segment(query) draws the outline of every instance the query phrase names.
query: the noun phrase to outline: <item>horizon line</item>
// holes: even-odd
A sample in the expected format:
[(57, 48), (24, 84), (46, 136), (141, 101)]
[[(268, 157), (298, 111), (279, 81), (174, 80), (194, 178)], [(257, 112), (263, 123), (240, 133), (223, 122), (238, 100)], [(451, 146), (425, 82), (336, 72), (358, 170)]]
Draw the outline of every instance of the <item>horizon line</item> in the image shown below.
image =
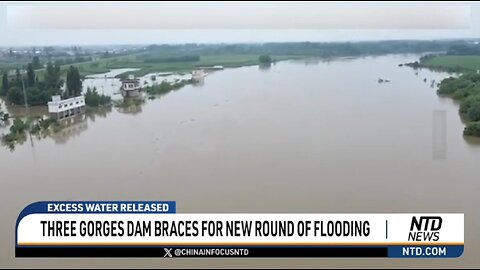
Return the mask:
[(411, 38), (399, 39), (386, 39), (370, 40), (366, 39), (362, 40), (352, 40), (336, 41), (332, 40), (328, 41), (311, 41), (307, 40), (301, 41), (265, 41), (243, 42), (182, 42), (174, 43), (176, 42), (164, 43), (121, 43), (101, 44), (85, 43), (87, 44), (78, 43), (50, 44), (44, 45), (38, 44), (6, 45), (0, 45), (0, 48), (11, 47), (59, 47), (82, 46), (138, 46), (169, 45), (173, 45), (177, 46), (182, 45), (189, 45), (193, 44), (200, 45), (204, 45), (247, 44), (259, 44), (257, 45), (266, 44), (293, 43), (364, 43), (387, 42), (404, 42), (408, 41), (423, 42), (446, 41), (459, 41), (476, 40), (480, 40), (480, 37), (475, 37), (471, 36), (469, 37), (436, 38), (420, 39), (416, 38), (412, 39)]

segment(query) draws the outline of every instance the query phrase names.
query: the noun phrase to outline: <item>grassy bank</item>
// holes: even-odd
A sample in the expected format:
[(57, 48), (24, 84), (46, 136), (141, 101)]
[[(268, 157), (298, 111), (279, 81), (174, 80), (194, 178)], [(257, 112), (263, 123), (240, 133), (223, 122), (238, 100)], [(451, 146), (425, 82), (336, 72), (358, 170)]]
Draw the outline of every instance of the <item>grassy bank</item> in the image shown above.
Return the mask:
[[(128, 68), (136, 68), (139, 70), (127, 73), (142, 76), (149, 73), (170, 71), (175, 72), (188, 72), (192, 70), (197, 66), (204, 65), (221, 65), (225, 67), (236, 67), (259, 64), (258, 54), (223, 54), (215, 55), (213, 54), (199, 55), (199, 61), (170, 62), (166, 61), (159, 62), (149, 61), (146, 59), (157, 59), (168, 55), (164, 53), (150, 52), (145, 52), (128, 55), (73, 64), (73, 66), (78, 67), (81, 76), (108, 72), (113, 69)], [(272, 58), (276, 61), (291, 59), (296, 59), (306, 57), (297, 55), (272, 55)], [(61, 70), (62, 77), (66, 77), (66, 72), (71, 65), (62, 65)], [(42, 79), (46, 71), (43, 68), (35, 72)]]
[(428, 59), (422, 62), (423, 65), (430, 68), (438, 69), (442, 69), (452, 71), (475, 71), (480, 69), (480, 55), (438, 55)]
[[(149, 62), (145, 62), (144, 55), (137, 55), (128, 59), (122, 59), (117, 61), (109, 62), (108, 67), (112, 69), (123, 68), (138, 68), (139, 70), (131, 72), (127, 74), (133, 74), (137, 76), (143, 76), (149, 73), (158, 72), (165, 72), (169, 71), (176, 72), (187, 72), (192, 70), (197, 66), (204, 66), (221, 65), (225, 67), (238, 67), (242, 66), (255, 65), (259, 64), (259, 55), (253, 54), (224, 54), (220, 55), (200, 55), (198, 61), (174, 62), (161, 62), (155, 63)], [(289, 55), (272, 55), (272, 58), (277, 61), (301, 58), (305, 56)], [(159, 56), (153, 53), (146, 56), (149, 57), (154, 58)]]

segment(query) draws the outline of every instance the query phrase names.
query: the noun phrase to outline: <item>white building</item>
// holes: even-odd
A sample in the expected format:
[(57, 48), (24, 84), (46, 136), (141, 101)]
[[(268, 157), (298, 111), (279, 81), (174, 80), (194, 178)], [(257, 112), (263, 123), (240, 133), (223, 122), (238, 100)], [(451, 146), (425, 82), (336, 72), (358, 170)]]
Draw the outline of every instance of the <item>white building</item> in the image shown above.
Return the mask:
[(141, 88), (139, 79), (134, 79), (136, 78), (132, 75), (129, 75), (129, 78), (127, 79), (122, 80), (122, 87), (121, 85), (122, 94), (127, 97), (134, 97), (139, 95), (139, 92)]
[(80, 114), (85, 112), (85, 99), (84, 95), (62, 100), (60, 95), (56, 95), (52, 97), (52, 101), (48, 102), (48, 110), (50, 115), (58, 119), (61, 119)]
[(195, 81), (200, 81), (205, 77), (206, 77), (207, 74), (205, 73), (204, 69), (197, 69), (193, 71), (192, 72), (192, 80)]

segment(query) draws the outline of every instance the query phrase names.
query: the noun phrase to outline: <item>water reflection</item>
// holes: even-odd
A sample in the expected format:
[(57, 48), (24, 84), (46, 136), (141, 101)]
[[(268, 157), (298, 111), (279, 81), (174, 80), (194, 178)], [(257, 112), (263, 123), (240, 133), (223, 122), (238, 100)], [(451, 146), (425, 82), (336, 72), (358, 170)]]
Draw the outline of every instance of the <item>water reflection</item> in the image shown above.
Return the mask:
[(7, 113), (9, 113), (10, 117), (18, 117), (22, 118), (27, 117), (35, 117), (33, 118), (48, 116), (48, 110), (47, 106), (30, 106), (27, 108), (24, 106), (19, 105), (9, 104), (6, 102), (4, 102), (4, 106), (1, 107), (5, 108)]
[[(95, 122), (96, 117), (105, 118), (108, 113), (112, 112), (112, 106), (103, 106), (105, 107), (93, 108), (88, 109), (86, 113), (69, 118), (60, 120), (58, 126), (54, 126), (47, 129), (44, 129), (36, 133), (32, 133), (26, 130), (24, 134), (20, 134), (13, 143), (1, 142), (2, 145), (11, 151), (13, 151), (19, 146), (23, 145), (28, 141), (33, 149), (35, 146), (35, 141), (38, 141), (51, 138), (57, 144), (65, 144), (71, 139), (78, 136), (87, 130), (89, 121)], [(38, 114), (34, 113), (27, 115), (24, 112), (19, 114), (19, 117), (25, 121), (33, 121), (43, 119), (44, 114)], [(4, 128), (0, 134), (2, 136), (8, 134), (9, 128), (14, 122), (10, 120), (5, 123)], [(31, 107), (32, 111), (37, 112), (42, 112), (44, 109), (42, 105), (38, 107)]]
[(480, 139), (479, 137), (465, 136), (464, 135), (464, 139), (468, 144), (468, 145), (477, 147), (480, 146)]
[(205, 77), (198, 79), (194, 81), (193, 80), (192, 86), (197, 87), (203, 87), (205, 84)]
[(317, 65), (319, 64), (321, 60), (318, 58), (308, 58), (310, 59), (305, 59), (304, 63), (306, 67), (307, 66), (312, 65)]
[(130, 114), (134, 115), (138, 114), (142, 112), (142, 105), (146, 103), (146, 99), (144, 95), (142, 97), (128, 98), (124, 98), (122, 102), (116, 105), (118, 112), (126, 114)]
[(261, 63), (260, 65), (259, 63), (259, 67), (258, 65), (260, 71), (267, 71), (271, 69), (272, 65), (272, 63)]
[(91, 108), (88, 110), (87, 111), (86, 116), (90, 121), (95, 122), (95, 118), (97, 117), (106, 118), (107, 114), (111, 112), (112, 112), (112, 106), (102, 106), (95, 108)]
[(66, 143), (70, 139), (79, 136), (80, 134), (88, 129), (88, 123), (86, 114), (82, 115), (78, 115), (69, 119), (65, 119), (63, 124), (63, 128), (57, 132), (50, 133), (50, 137), (54, 140), (56, 144), (62, 144)]

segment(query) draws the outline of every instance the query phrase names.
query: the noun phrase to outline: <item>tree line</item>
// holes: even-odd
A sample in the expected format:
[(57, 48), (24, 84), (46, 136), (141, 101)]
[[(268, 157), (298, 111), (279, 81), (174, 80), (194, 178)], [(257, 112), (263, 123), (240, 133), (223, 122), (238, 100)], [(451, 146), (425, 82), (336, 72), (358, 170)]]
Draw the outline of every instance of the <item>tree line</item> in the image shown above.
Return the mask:
[(12, 79), (5, 71), (2, 77), (2, 85), (0, 89), (0, 96), (6, 97), (6, 100), (14, 104), (21, 105), (25, 105), (25, 101), (29, 105), (46, 105), (53, 95), (60, 95), (64, 98), (67, 98), (81, 95), (82, 89), (82, 80), (78, 68), (72, 66), (68, 69), (65, 83), (61, 76), (60, 66), (49, 62), (47, 63), (43, 79), (40, 79), (35, 72), (35, 60), (31, 63), (29, 63), (24, 71), (17, 68), (15, 75)]
[(145, 49), (150, 52), (161, 52), (167, 54), (172, 54), (180, 52), (194, 52), (201, 55), (208, 54), (230, 54), (285, 55), (303, 55), (324, 57), (347, 56), (354, 56), (393, 53), (411, 53), (441, 51), (446, 51), (453, 46), (458, 45), (468, 45), (469, 41), (459, 40), (434, 40), (430, 41), (412, 40), (394, 40), (390, 41), (369, 41), (347, 42), (281, 42), (259, 43), (219, 44), (183, 44), (175, 45), (171, 44), (157, 45), (150, 45)]
[(439, 89), (436, 91), (441, 95), (449, 96), (456, 100), (460, 100), (460, 106), (459, 111), (469, 122), (464, 130), (464, 135), (471, 136), (480, 136), (480, 74), (472, 73), (467, 73), (457, 78), (451, 77), (443, 80), (440, 85)]

